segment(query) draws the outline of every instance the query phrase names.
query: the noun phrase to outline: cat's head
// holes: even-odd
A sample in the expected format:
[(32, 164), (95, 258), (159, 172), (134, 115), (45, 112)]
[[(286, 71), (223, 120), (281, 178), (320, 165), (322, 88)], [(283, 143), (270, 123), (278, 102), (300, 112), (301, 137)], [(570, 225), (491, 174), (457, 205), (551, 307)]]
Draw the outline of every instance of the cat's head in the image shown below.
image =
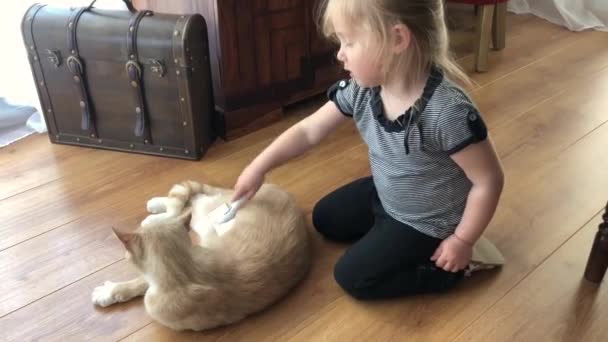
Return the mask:
[(130, 261), (141, 271), (146, 271), (155, 266), (159, 260), (164, 261), (170, 261), (182, 258), (184, 253), (187, 253), (191, 243), (189, 234), (190, 226), (191, 210), (187, 210), (177, 217), (169, 217), (140, 225), (134, 232), (123, 232), (113, 227), (114, 233), (123, 244), (126, 250), (126, 259)]

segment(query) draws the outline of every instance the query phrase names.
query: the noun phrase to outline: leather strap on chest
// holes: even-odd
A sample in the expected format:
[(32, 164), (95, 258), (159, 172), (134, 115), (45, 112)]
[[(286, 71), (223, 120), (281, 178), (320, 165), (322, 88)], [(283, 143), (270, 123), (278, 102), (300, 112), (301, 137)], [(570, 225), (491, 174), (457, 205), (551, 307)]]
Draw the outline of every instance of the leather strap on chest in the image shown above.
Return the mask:
[(142, 137), (145, 144), (152, 144), (150, 126), (150, 120), (146, 104), (143, 83), (143, 68), (139, 62), (139, 58), (137, 50), (137, 34), (139, 25), (143, 17), (153, 15), (152, 11), (139, 11), (130, 18), (127, 39), (128, 60), (125, 65), (125, 69), (129, 79), (133, 97), (135, 118), (134, 133), (136, 137)]
[(87, 87), (85, 66), (79, 55), (77, 40), (77, 28), (78, 22), (83, 13), (87, 11), (89, 7), (83, 7), (74, 11), (68, 20), (67, 35), (67, 43), (70, 54), (66, 61), (67, 66), (71, 73), (74, 84), (79, 94), (79, 106), (81, 110), (81, 129), (88, 132), (89, 135), (94, 138), (97, 137), (97, 132), (94, 119), (94, 113), (89, 93)]

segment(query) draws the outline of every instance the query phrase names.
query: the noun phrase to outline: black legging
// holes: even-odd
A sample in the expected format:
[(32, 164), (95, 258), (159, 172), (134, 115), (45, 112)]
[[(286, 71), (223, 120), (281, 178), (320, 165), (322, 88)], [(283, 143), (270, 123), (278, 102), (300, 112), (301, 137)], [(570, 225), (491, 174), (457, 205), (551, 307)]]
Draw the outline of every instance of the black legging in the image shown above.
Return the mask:
[(358, 299), (374, 299), (389, 298), (418, 293), (441, 292), (450, 289), (462, 279), (463, 271), (455, 273), (445, 271), (436, 267), (430, 259), (442, 240), (424, 234), (411, 227), (396, 220), (386, 214), (380, 203), (372, 178), (367, 177), (348, 184), (332, 192), (317, 203), (313, 211), (313, 222), (316, 229), (327, 239), (338, 242), (347, 242), (356, 241), (337, 262), (334, 272), (335, 279), (346, 292)]

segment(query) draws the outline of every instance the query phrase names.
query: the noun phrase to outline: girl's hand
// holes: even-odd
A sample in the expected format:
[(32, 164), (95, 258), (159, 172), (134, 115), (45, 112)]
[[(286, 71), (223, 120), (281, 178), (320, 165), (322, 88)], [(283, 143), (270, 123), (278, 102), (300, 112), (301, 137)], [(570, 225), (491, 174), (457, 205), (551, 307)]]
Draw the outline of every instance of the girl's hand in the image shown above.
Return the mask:
[(265, 177), (264, 173), (249, 165), (244, 170), (239, 177), (234, 187), (234, 192), (232, 197), (232, 201), (234, 201), (244, 197), (247, 200), (251, 199), (259, 189), (264, 182)]
[(436, 266), (450, 272), (456, 272), (465, 268), (470, 262), (472, 255), (472, 244), (461, 239), (455, 235), (451, 235), (441, 243), (431, 258), (432, 261), (435, 261)]

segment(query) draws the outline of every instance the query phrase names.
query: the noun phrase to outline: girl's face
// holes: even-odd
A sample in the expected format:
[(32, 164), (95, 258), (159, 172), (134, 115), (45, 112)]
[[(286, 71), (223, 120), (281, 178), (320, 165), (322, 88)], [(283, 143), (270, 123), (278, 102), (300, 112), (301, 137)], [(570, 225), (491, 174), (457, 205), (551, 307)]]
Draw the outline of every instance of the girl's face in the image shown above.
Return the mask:
[(358, 84), (363, 87), (372, 87), (377, 86), (382, 82), (380, 65), (374, 61), (377, 47), (374, 43), (370, 33), (362, 29), (352, 30), (340, 20), (336, 20), (334, 24), (337, 36), (340, 42), (340, 48), (337, 55), (337, 59), (342, 62), (346, 71), (350, 72), (350, 76), (355, 79)]

